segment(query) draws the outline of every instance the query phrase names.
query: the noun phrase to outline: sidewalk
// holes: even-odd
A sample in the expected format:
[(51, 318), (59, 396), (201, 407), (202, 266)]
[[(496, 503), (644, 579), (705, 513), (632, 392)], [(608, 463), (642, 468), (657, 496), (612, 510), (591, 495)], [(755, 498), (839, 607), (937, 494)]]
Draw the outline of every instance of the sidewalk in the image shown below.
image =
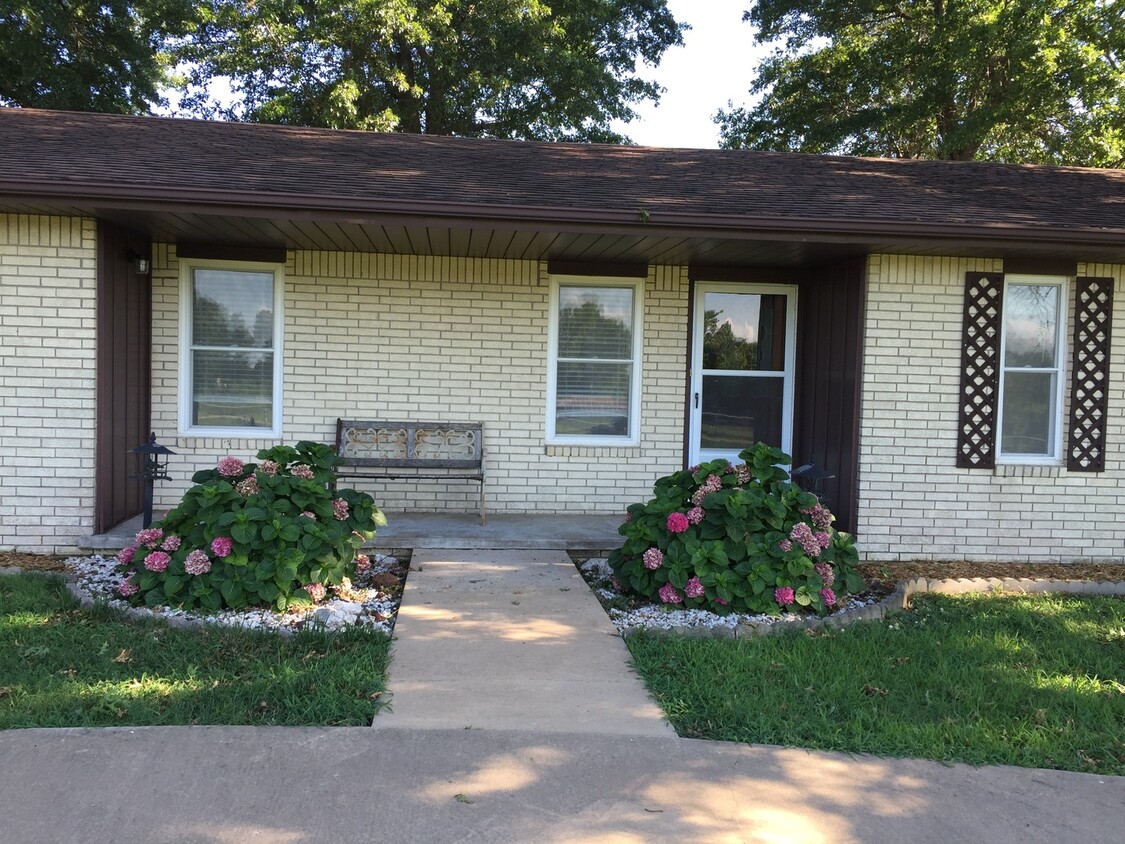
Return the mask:
[(379, 713), (373, 721), (376, 728), (457, 729), (479, 728), (665, 737), (676, 735), (630, 665), (628, 650), (565, 551), (429, 551), (415, 550), (396, 624), (393, 656), (389, 671), (390, 710)]
[(788, 844), (958, 844), (1062, 844), (1119, 841), (1125, 824), (1125, 779), (1014, 768), (978, 768), (689, 740), (468, 729), (451, 730), (234, 728), (189, 727), (99, 730), (15, 730), (0, 734), (0, 840), (16, 843), (215, 844), (338, 844), (382, 842), (716, 842), (784, 842)]

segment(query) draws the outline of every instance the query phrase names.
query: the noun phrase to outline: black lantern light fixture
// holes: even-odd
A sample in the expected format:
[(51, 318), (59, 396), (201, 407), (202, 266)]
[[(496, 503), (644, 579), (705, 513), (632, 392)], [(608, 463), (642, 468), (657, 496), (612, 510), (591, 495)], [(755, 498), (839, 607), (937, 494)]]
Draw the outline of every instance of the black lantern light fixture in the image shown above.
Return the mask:
[(131, 248), (127, 250), (125, 257), (128, 262), (134, 265), (136, 273), (140, 275), (149, 275), (151, 268), (151, 262), (150, 258), (140, 254)]
[(144, 481), (144, 503), (143, 528), (150, 527), (152, 520), (154, 481), (169, 479), (166, 457), (175, 453), (166, 447), (157, 443), (155, 433), (151, 432), (148, 442), (131, 449), (131, 453), (139, 455), (142, 459), (140, 469), (134, 477)]
[(826, 494), (825, 482), (835, 478), (835, 474), (829, 474), (815, 463), (815, 455), (809, 462), (793, 470), (791, 476), (793, 480), (802, 490), (816, 495), (821, 504), (826, 507), (831, 507), (831, 498)]

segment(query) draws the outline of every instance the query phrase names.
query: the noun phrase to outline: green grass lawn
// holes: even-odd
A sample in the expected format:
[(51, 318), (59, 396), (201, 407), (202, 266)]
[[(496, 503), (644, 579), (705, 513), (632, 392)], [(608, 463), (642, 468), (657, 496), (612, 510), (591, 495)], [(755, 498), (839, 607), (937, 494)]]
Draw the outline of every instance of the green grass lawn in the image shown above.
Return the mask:
[(107, 609), (79, 610), (60, 579), (19, 575), (0, 577), (0, 728), (186, 725), (193, 724), (254, 725), (366, 725), (371, 722), (383, 690), (390, 645), (388, 637), (377, 632), (305, 633), (291, 637), (251, 631), (170, 629), (161, 622), (127, 623)]
[(681, 736), (987, 764), (1004, 764), (1125, 775), (1125, 601), (1117, 598), (1058, 595), (1016, 596), (916, 596), (914, 610), (890, 616), (884, 623), (856, 624), (839, 631), (812, 634), (796, 632), (742, 640), (688, 639), (637, 634), (628, 639), (636, 665)]

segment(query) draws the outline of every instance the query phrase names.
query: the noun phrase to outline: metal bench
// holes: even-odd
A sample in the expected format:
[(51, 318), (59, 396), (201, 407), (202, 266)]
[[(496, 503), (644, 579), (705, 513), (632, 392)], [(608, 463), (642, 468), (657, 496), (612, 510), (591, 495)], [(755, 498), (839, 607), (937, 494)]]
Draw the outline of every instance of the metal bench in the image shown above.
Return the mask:
[(483, 456), (483, 424), (477, 423), (398, 422), (337, 419), (336, 450), (343, 463), (336, 469), (338, 477), (441, 480), (448, 479), (476, 480), (480, 484), (480, 519), (482, 525), (486, 523)]

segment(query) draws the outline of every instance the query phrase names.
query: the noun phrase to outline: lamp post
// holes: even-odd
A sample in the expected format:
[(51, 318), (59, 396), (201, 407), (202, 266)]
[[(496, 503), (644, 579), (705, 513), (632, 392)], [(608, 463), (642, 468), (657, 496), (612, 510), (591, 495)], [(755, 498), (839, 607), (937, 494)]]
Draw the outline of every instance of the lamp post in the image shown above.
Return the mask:
[(166, 447), (157, 443), (155, 433), (151, 432), (148, 442), (131, 449), (131, 453), (139, 455), (142, 459), (140, 470), (134, 477), (143, 480), (145, 484), (144, 495), (144, 503), (143, 528), (151, 527), (152, 517), (154, 484), (156, 480), (168, 480), (166, 457), (175, 453)]
[(815, 464), (815, 455), (809, 462), (793, 470), (791, 474), (792, 479), (802, 490), (815, 494), (822, 506), (831, 507), (831, 499), (825, 491), (825, 482), (835, 478), (836, 475), (828, 473)]

